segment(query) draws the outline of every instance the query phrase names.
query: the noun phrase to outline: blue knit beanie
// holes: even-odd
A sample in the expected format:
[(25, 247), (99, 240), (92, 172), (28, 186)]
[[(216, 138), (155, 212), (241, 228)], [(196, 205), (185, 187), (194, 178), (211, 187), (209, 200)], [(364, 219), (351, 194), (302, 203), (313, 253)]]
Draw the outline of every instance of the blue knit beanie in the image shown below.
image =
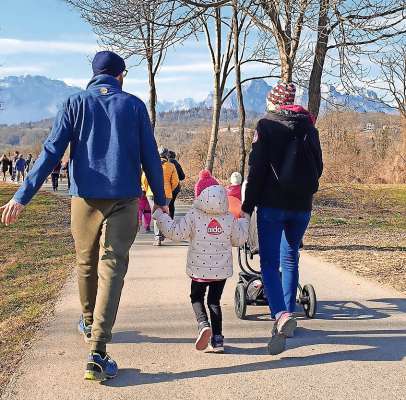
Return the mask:
[(95, 56), (92, 63), (92, 67), (94, 76), (102, 74), (107, 74), (116, 77), (120, 75), (126, 68), (124, 59), (117, 54), (113, 52), (109, 51), (99, 51)]

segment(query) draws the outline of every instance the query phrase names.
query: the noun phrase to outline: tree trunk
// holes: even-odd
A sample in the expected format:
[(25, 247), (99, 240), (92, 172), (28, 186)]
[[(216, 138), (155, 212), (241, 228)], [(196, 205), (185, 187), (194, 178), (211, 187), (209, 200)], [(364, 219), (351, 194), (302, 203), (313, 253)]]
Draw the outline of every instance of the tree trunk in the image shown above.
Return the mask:
[[(214, 163), (216, 152), (216, 148), (218, 140), (218, 135), (220, 120), (220, 116), (222, 105), (222, 97), (223, 93), (221, 83), (222, 61), (221, 53), (222, 49), (222, 28), (221, 11), (219, 7), (214, 10), (215, 22), (216, 48), (214, 50), (208, 37), (209, 46), (213, 54), (214, 87), (213, 99), (212, 120), (212, 124), (209, 145), (205, 166), (210, 172), (213, 172)], [(210, 35), (209, 30), (207, 30), (207, 35)]]
[(220, 72), (215, 72), (214, 77), (214, 88), (213, 101), (212, 120), (212, 124), (209, 145), (205, 167), (207, 169), (211, 172), (213, 171), (216, 148), (218, 140), (218, 133), (220, 121), (221, 105)]
[(319, 114), (321, 102), (321, 85), (326, 55), (328, 50), (328, 45), (329, 31), (327, 26), (328, 22), (328, 12), (330, 0), (320, 0), (320, 6), (318, 28), (318, 34), (313, 65), (309, 81), (309, 87), (308, 91), (309, 95), (308, 106), (309, 111), (317, 118)]
[(234, 54), (235, 76), (236, 93), (238, 106), (238, 111), (239, 119), (238, 123), (239, 145), (239, 171), (243, 178), (245, 174), (246, 151), (245, 146), (245, 130), (246, 114), (242, 90), (241, 77), (241, 66), (239, 58), (239, 31), (237, 2), (234, 0), (233, 9), (233, 19), (232, 24), (234, 44)]
[(279, 54), (280, 52), (281, 72), (281, 80), (286, 83), (291, 83), (293, 79), (293, 64), (291, 59), (290, 61), (290, 57), (286, 54), (285, 53), (283, 49), (280, 49)]
[(153, 70), (153, 60), (148, 58), (147, 63), (148, 67), (149, 87), (149, 105), (151, 124), (153, 129), (155, 129), (156, 123), (156, 111), (157, 95), (155, 78), (155, 74)]

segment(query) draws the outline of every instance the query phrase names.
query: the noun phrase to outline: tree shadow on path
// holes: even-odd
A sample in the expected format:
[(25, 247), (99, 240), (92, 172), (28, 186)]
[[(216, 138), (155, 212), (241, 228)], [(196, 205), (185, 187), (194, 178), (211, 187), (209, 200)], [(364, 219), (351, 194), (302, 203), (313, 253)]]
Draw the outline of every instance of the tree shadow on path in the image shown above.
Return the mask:
[[(353, 346), (359, 346), (364, 347), (359, 349), (341, 350), (299, 357), (289, 356), (274, 360), (269, 356), (269, 360), (251, 363), (247, 363), (224, 367), (209, 368), (180, 372), (144, 373), (137, 369), (121, 369), (118, 377), (111, 381), (107, 381), (104, 385), (114, 387), (122, 387), (143, 385), (176, 381), (187, 379), (248, 373), (276, 369), (329, 364), (338, 362), (349, 361), (367, 362), (402, 361), (406, 355), (406, 330), (381, 330), (331, 331), (312, 330), (301, 328), (299, 337), (289, 340), (288, 349), (294, 349), (306, 346), (310, 347), (320, 345)], [(228, 346), (224, 357), (236, 355), (267, 355), (265, 346), (253, 348), (243, 348)], [(234, 339), (227, 342), (248, 343), (246, 339)], [(251, 337), (250, 341), (259, 342)], [(167, 339), (161, 339), (163, 343)], [(262, 343), (264, 338), (260, 338)]]
[[(406, 311), (406, 299), (387, 298), (367, 301), (377, 303), (378, 307), (369, 309), (356, 302), (359, 312), (348, 306), (348, 302), (325, 302), (324, 310), (321, 314), (326, 320), (333, 319), (345, 322), (344, 330), (326, 330), (299, 328), (296, 337), (288, 340), (288, 350), (303, 348), (312, 348), (322, 345), (335, 346), (337, 350), (297, 357), (291, 356), (276, 359), (268, 355), (266, 345), (270, 337), (227, 338), (226, 354), (220, 357), (246, 356), (260, 356), (269, 357), (269, 360), (224, 367), (209, 368), (180, 372), (144, 373), (136, 369), (122, 369), (116, 379), (106, 382), (105, 386), (119, 387), (143, 385), (214, 376), (249, 373), (267, 370), (305, 366), (322, 365), (345, 361), (368, 362), (391, 362), (402, 361), (406, 356), (406, 329), (359, 329), (359, 323), (356, 330), (349, 330), (348, 320), (357, 320), (362, 321), (372, 319), (380, 320), (397, 313), (402, 313)], [(190, 344), (194, 342), (195, 338), (169, 338), (143, 335), (136, 331), (116, 332), (113, 343), (131, 343)], [(252, 344), (256, 347), (238, 347), (245, 344)], [(361, 347), (348, 350), (348, 346)], [(344, 350), (339, 350), (341, 345)]]

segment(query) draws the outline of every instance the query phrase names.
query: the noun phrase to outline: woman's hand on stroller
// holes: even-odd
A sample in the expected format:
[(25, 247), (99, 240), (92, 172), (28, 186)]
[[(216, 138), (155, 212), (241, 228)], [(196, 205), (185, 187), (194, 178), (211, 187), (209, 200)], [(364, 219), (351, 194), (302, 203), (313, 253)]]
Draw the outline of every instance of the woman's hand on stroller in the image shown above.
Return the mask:
[(245, 218), (250, 221), (251, 219), (251, 215), (243, 211), (241, 211), (241, 218)]

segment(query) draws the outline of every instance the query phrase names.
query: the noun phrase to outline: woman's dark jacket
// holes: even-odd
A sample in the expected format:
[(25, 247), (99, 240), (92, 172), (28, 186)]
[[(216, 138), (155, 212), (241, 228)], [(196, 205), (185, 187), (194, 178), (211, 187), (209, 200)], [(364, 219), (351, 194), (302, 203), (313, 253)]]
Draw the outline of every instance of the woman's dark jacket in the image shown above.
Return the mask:
[(256, 206), (275, 208), (297, 211), (311, 211), (313, 193), (298, 194), (288, 193), (281, 187), (273, 170), (280, 171), (289, 142), (293, 137), (307, 134), (313, 147), (318, 175), (321, 176), (323, 168), (322, 154), (318, 132), (313, 123), (308, 113), (280, 112), (282, 113), (270, 113), (258, 122), (249, 159), (249, 169), (244, 202), (241, 210), (251, 214)]

